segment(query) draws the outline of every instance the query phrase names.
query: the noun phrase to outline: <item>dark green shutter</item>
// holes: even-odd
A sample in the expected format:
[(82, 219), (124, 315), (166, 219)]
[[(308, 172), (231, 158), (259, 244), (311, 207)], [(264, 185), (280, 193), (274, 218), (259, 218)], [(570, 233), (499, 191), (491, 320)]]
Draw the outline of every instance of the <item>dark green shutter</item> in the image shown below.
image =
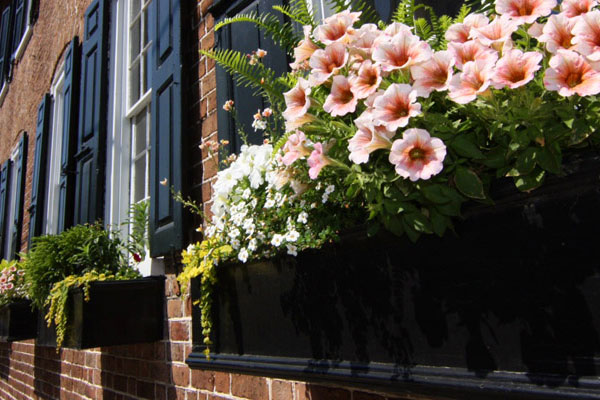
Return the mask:
[(75, 210), (74, 223), (78, 224), (95, 222), (103, 217), (104, 179), (105, 157), (107, 94), (108, 85), (107, 78), (107, 57), (108, 9), (106, 0), (94, 0), (85, 12), (84, 23), (84, 38), (82, 46), (81, 77), (78, 140), (77, 153), (75, 157), (76, 174), (75, 185)]
[(26, 26), (26, 22), (27, 0), (13, 0), (13, 7), (15, 11), (14, 18), (12, 33), (13, 34), (12, 45), (12, 53), (14, 53), (18, 47), (20, 43), (24, 33)]
[[(152, 51), (150, 55), (152, 96), (151, 123), (150, 214), (150, 248), (151, 256), (164, 255), (183, 248), (182, 205), (174, 200), (168, 187), (172, 186), (177, 192), (182, 190), (182, 122), (181, 51), (181, 12), (179, 0), (153, 0), (150, 11), (150, 34), (153, 41)], [(166, 178), (169, 185), (164, 187), (159, 182)]]
[(6, 238), (5, 236), (8, 223), (6, 220), (7, 216), (7, 209), (10, 179), (11, 161), (10, 159), (4, 162), (0, 170), (0, 259), (8, 257), (4, 253), (4, 246)]
[(29, 242), (31, 243), (32, 238), (42, 234), (46, 196), (48, 152), (49, 136), (50, 131), (49, 126), (50, 108), (52, 101), (50, 94), (46, 94), (38, 107), (35, 141), (34, 165), (32, 181), (30, 209)]
[(27, 134), (23, 132), (19, 145), (18, 157), (14, 160), (13, 160), (15, 171), (14, 175), (16, 179), (15, 192), (15, 205), (14, 216), (10, 232), (12, 236), (12, 247), (8, 256), (9, 259), (14, 259), (21, 248), (21, 239), (24, 204), (24, 194), (26, 173), (27, 155)]
[(74, 156), (77, 149), (78, 109), (79, 108), (80, 65), (81, 57), (78, 37), (76, 36), (72, 41), (65, 55), (65, 73), (63, 89), (64, 102), (63, 117), (63, 131), (53, 133), (62, 135), (61, 172), (59, 184), (59, 198), (57, 231), (60, 233), (73, 225), (74, 214), (75, 174)]
[[(238, 152), (242, 144), (231, 118), (231, 114), (223, 110), (221, 106), (226, 101), (230, 99), (234, 100), (236, 108), (241, 111), (237, 114), (239, 121), (244, 127), (250, 143), (263, 144), (263, 131), (255, 131), (251, 126), (254, 114), (269, 105), (260, 95), (255, 95), (255, 89), (236, 84), (229, 74), (220, 67), (217, 67), (217, 91), (219, 138), (230, 141), (232, 151)], [(228, 25), (217, 32), (217, 47), (236, 50), (246, 54), (250, 54), (260, 48), (267, 51), (267, 55), (263, 61), (265, 65), (274, 70), (277, 76), (287, 71), (288, 61), (286, 53), (269, 38), (264, 36), (253, 23), (237, 23)], [(255, 0), (241, 10), (232, 3), (231, 8), (240, 10), (235, 12), (226, 12), (221, 18), (232, 17), (239, 13), (244, 14), (254, 12), (259, 13), (272, 12), (273, 5), (282, 5), (282, 0)]]
[(0, 21), (0, 88), (6, 79), (7, 74), (10, 62), (11, 44), (10, 46), (11, 28), (11, 6), (5, 8), (2, 14)]

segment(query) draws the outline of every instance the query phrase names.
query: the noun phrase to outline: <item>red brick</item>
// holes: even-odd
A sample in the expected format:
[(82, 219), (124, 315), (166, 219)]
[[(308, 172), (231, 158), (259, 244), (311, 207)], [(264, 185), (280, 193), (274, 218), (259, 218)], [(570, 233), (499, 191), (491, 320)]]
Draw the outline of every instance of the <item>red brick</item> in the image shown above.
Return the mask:
[(169, 322), (170, 330), (170, 336), (171, 340), (178, 341), (185, 341), (189, 340), (189, 326), (188, 322), (175, 321)]
[(233, 395), (250, 399), (251, 400), (262, 400), (268, 398), (268, 387), (265, 378), (245, 375), (232, 374), (232, 378), (231, 391)]
[(190, 376), (190, 371), (188, 367), (184, 365), (173, 365), (172, 370), (173, 382), (175, 385), (185, 387), (189, 386)]
[(310, 400), (350, 400), (351, 396), (349, 391), (344, 389), (326, 387), (322, 386), (311, 385), (307, 387), (307, 392)]
[(278, 381), (274, 380), (271, 385), (272, 396), (272, 400), (289, 400), (293, 399), (293, 390), (291, 382)]
[(215, 375), (215, 391), (219, 393), (223, 393), (228, 394), (230, 393), (230, 374), (222, 372), (216, 372)]
[(184, 345), (180, 343), (171, 343), (170, 346), (170, 360), (176, 362), (182, 362), (184, 361), (184, 357), (183, 353)]
[(154, 399), (155, 397), (155, 386), (153, 382), (141, 381), (137, 381), (137, 393), (136, 393), (139, 398), (148, 399)]
[(213, 391), (215, 386), (215, 376), (214, 372), (194, 369), (191, 372), (191, 386), (198, 389)]

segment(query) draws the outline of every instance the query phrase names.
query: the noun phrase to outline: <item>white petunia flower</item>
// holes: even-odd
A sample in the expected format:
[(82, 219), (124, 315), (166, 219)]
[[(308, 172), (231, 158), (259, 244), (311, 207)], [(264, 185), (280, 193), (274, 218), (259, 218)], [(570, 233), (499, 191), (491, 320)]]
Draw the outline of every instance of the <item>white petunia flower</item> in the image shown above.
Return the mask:
[(328, 197), (329, 197), (327, 193), (324, 193), (322, 197), (322, 203), (324, 204), (328, 201)]
[(275, 234), (272, 238), (271, 243), (273, 246), (278, 247), (283, 243), (284, 237), (283, 235), (279, 234)]
[(297, 256), (297, 248), (296, 246), (291, 244), (287, 244), (287, 254), (294, 256)]
[(249, 248), (247, 249), (253, 252), (256, 250), (257, 246), (257, 240), (254, 238), (252, 238), (249, 242), (247, 247)]
[(243, 199), (247, 199), (249, 198), (251, 194), (251, 190), (248, 188), (247, 188), (243, 191), (242, 196)]
[(325, 192), (325, 193), (329, 195), (330, 194), (335, 190), (335, 186), (334, 185), (330, 185), (326, 187)]
[(234, 239), (230, 241), (230, 244), (233, 249), (238, 249), (240, 246), (240, 241), (238, 239)]
[(272, 199), (267, 199), (264, 205), (265, 208), (273, 208), (271, 207), (275, 206), (275, 201)]
[(298, 232), (295, 230), (291, 230), (291, 231), (287, 233), (285, 237), (287, 241), (291, 242), (295, 242), (299, 237), (300, 236)]
[(240, 232), (239, 229), (235, 228), (228, 233), (228, 235), (231, 239), (235, 239), (240, 236)]
[(304, 211), (303, 211), (298, 215), (297, 220), (298, 223), (306, 224), (308, 221), (308, 214)]
[(244, 248), (243, 248), (239, 251), (238, 255), (238, 259), (245, 264), (248, 258), (248, 251)]

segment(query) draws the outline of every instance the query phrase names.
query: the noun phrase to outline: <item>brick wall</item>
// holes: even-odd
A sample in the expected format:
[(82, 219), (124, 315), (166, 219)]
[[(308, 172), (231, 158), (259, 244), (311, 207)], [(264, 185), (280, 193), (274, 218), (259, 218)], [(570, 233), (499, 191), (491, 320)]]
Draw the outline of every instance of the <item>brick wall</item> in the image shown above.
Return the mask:
[[(167, 267), (165, 340), (155, 343), (99, 348), (81, 351), (36, 346), (33, 340), (0, 344), (0, 399), (170, 399), (205, 400), (229, 399), (278, 400), (389, 400), (393, 398), (357, 390), (331, 387), (259, 377), (190, 369), (184, 362), (192, 347), (190, 300), (182, 300), (175, 278), (178, 268), (172, 264)], [(65, 49), (74, 35), (82, 35), (83, 15), (90, 0), (39, 1), (39, 18), (33, 27), (33, 34), (22, 59), (15, 65), (13, 78), (0, 110), (0, 161), (4, 161), (17, 143), (23, 130), (30, 134), (24, 210), (29, 207), (34, 149), (35, 119), (38, 105), (44, 93), (49, 91), (55, 70), (62, 60)], [(212, 0), (201, 0), (197, 5), (181, 1), (191, 8), (184, 13), (184, 87), (190, 88), (185, 95), (184, 103), (186, 107), (184, 133), (189, 140), (190, 153), (185, 156), (187, 168), (186, 180), (192, 196), (208, 205), (216, 172), (216, 162), (198, 147), (202, 140), (217, 139), (216, 79), (214, 62), (198, 55), (198, 49), (212, 47), (214, 43), (214, 19), (207, 11)], [(26, 247), (29, 219), (26, 211), (22, 245)], [(202, 223), (196, 219), (188, 237), (198, 236), (193, 227)]]

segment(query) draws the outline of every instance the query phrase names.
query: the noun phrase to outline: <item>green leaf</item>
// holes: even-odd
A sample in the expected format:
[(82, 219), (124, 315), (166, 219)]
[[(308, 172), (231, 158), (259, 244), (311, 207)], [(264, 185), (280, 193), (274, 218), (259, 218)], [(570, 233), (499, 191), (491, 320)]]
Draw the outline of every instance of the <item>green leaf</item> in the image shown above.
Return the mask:
[(521, 191), (527, 192), (535, 189), (539, 187), (543, 182), (545, 175), (545, 171), (538, 169), (531, 174), (514, 178), (516, 187)]
[(476, 144), (465, 135), (460, 135), (450, 142), (450, 147), (460, 155), (464, 157), (467, 157), (475, 159), (485, 159), (485, 157)]
[(404, 232), (404, 230), (402, 222), (400, 218), (396, 216), (392, 216), (390, 217), (384, 219), (384, 224), (385, 228), (394, 234), (401, 237)]
[(436, 204), (443, 204), (447, 203), (452, 200), (446, 195), (446, 191), (444, 190), (444, 186), (439, 184), (432, 184), (430, 185), (425, 185), (421, 187), (421, 191), (424, 197), (428, 200)]
[(500, 168), (506, 165), (506, 150), (501, 147), (497, 147), (490, 150), (487, 154), (486, 158), (483, 162), (483, 164), (491, 168)]
[(430, 216), (433, 232), (438, 236), (442, 237), (446, 230), (448, 225), (449, 218), (443, 215), (434, 209), (430, 209)]
[(349, 197), (347, 198), (352, 199), (356, 197), (360, 191), (360, 184), (357, 182), (355, 182), (351, 184), (346, 191), (346, 197)]
[(400, 213), (404, 211), (403, 203), (397, 201), (385, 199), (384, 202), (384, 206), (386, 210), (389, 214), (395, 215)]
[(560, 173), (561, 163), (560, 158), (556, 156), (552, 150), (548, 147), (536, 148), (537, 160), (537, 164), (545, 170), (550, 172), (554, 174)]
[(456, 168), (455, 182), (457, 187), (461, 193), (468, 197), (476, 199), (485, 199), (486, 197), (484, 191), (482, 182), (476, 173), (471, 170), (461, 166)]
[(414, 213), (409, 213), (404, 216), (404, 221), (417, 232), (432, 233), (432, 227), (430, 222), (426, 216), (419, 212)]
[(532, 147), (529, 147), (518, 156), (515, 166), (518, 171), (519, 171), (519, 175), (524, 175), (528, 174), (535, 168), (537, 156), (536, 149)]
[(413, 243), (417, 241), (420, 236), (420, 233), (416, 231), (404, 220), (402, 220), (403, 228), (404, 226), (404, 231), (408, 237)]

